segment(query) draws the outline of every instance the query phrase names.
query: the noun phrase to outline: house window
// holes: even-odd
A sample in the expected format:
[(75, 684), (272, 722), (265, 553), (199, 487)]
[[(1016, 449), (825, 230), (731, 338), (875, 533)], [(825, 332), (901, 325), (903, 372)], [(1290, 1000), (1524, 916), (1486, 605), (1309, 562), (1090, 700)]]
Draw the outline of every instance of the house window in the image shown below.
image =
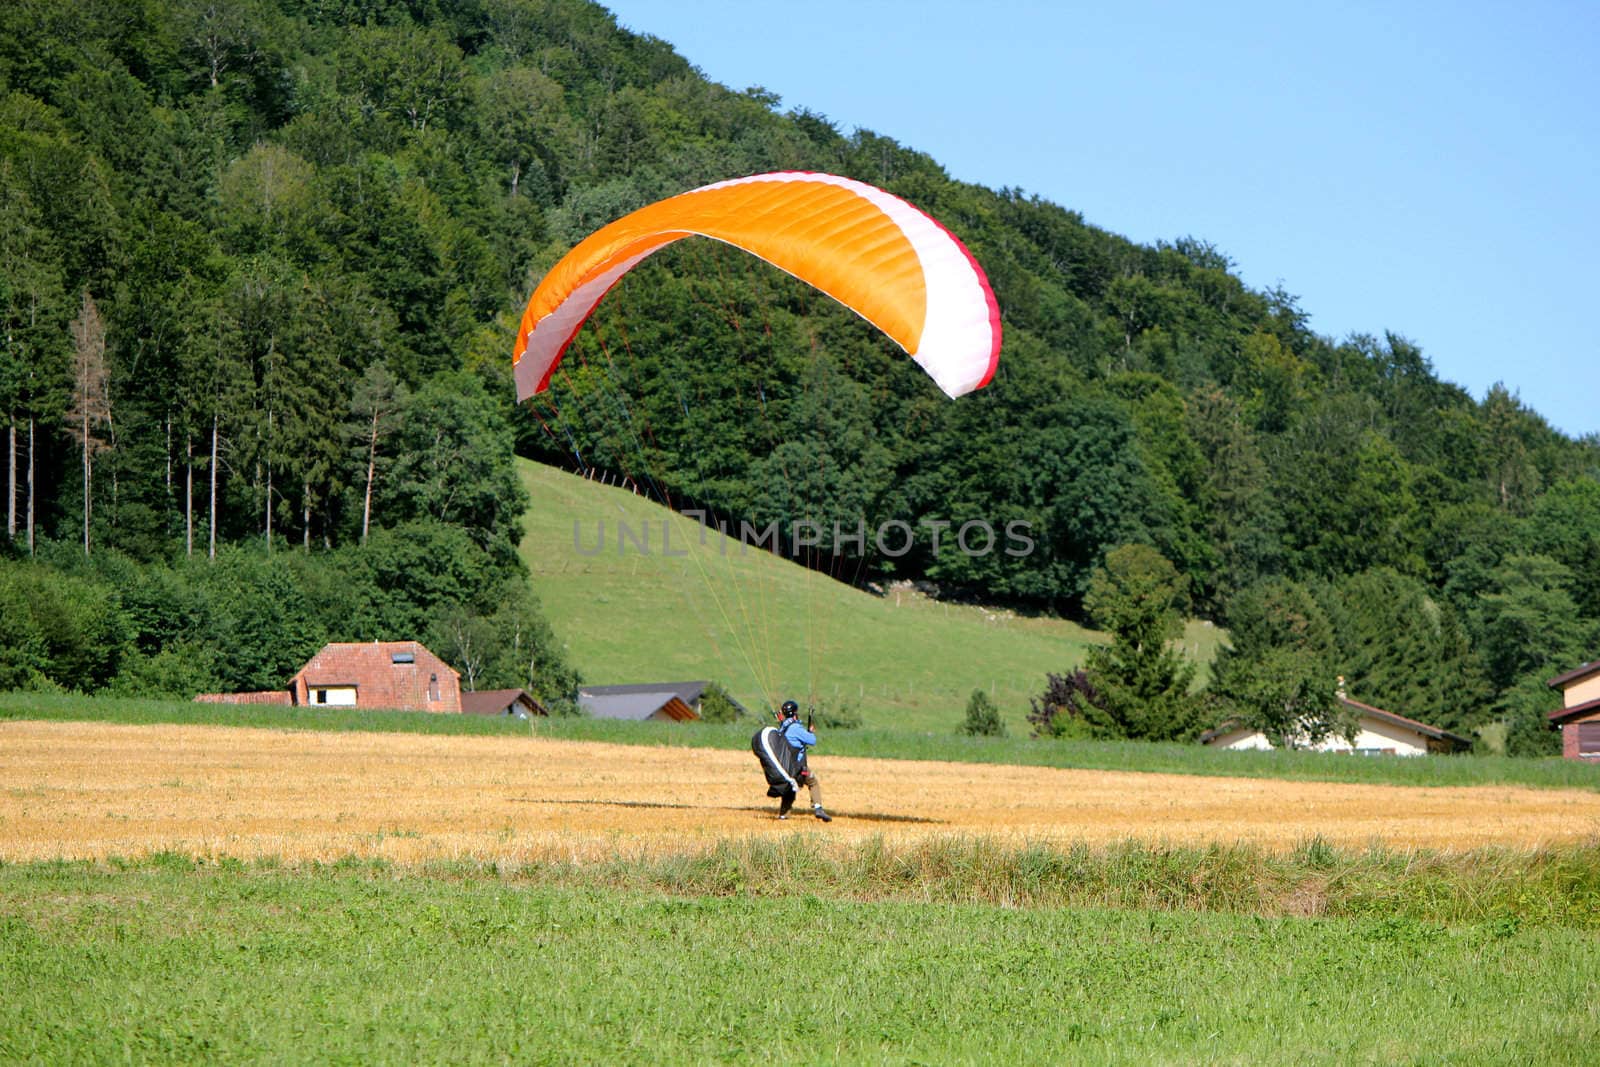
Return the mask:
[(391, 662), (394, 664), (411, 664), (415, 662), (415, 654), (412, 652), (395, 652), (391, 654)]
[(431, 674), (429, 682), (428, 697), (431, 702), (435, 702), (440, 700), (440, 694), (439, 683), (437, 674)]
[(1577, 724), (1578, 752), (1579, 756), (1600, 757), (1600, 721), (1584, 722)]

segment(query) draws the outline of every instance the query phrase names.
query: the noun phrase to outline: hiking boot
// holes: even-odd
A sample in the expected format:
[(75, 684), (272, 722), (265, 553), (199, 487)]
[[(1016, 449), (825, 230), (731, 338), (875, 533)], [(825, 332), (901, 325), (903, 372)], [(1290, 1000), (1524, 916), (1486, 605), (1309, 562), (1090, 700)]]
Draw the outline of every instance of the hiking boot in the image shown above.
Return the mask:
[(813, 807), (813, 813), (816, 818), (824, 822), (831, 822), (832, 818), (819, 804)]

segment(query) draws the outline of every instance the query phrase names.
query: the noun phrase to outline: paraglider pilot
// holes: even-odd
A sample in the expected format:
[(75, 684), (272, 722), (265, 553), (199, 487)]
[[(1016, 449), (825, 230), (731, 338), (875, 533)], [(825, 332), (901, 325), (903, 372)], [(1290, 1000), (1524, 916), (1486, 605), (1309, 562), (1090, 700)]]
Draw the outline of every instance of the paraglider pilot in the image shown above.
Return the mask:
[(786, 820), (797, 796), (799, 786), (803, 783), (809, 791), (814, 816), (825, 823), (833, 820), (823, 807), (819, 780), (806, 763), (807, 750), (817, 744), (817, 737), (798, 717), (798, 705), (792, 699), (783, 703), (778, 716), (780, 725), (763, 727), (752, 739), (752, 749), (761, 763), (769, 785), (768, 796), (781, 798), (778, 817)]

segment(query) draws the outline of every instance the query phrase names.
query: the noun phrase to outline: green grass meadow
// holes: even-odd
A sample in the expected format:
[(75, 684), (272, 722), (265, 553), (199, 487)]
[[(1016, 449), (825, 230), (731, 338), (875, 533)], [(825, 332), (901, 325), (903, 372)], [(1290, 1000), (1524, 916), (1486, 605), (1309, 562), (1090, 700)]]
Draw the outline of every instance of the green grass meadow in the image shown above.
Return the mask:
[[(785, 558), (738, 544), (630, 491), (589, 481), (550, 467), (519, 459), (519, 470), (532, 499), (521, 550), (549, 619), (589, 684), (718, 679), (753, 710), (778, 695), (856, 705), (868, 725), (947, 730), (959, 722), (972, 689), (989, 691), (1014, 729), (1022, 729), (1030, 698), (1042, 691), (1046, 673), (1077, 667), (1086, 649), (1105, 636), (1064, 620), (936, 601), (908, 590), (889, 590), (881, 597), (800, 567)], [(1199, 662), (1208, 665), (1221, 633), (1199, 622), (1188, 625), (1182, 647)], [(633, 534), (621, 539), (619, 522)]]
[(803, 865), (756, 893), (738, 885), (689, 895), (479, 869), (403, 872), (361, 862), (299, 869), (158, 857), (135, 864), (0, 866), (0, 1058), (8, 1062), (405, 1062), (660, 1063), (807, 1061), (876, 1063), (1243, 1062), (1586, 1063), (1600, 1034), (1600, 944), (1591, 928), (1502, 918), (1458, 924), (1405, 917), (1299, 918), (1221, 912), (1018, 906), (896, 899), (856, 900), (810, 892)]

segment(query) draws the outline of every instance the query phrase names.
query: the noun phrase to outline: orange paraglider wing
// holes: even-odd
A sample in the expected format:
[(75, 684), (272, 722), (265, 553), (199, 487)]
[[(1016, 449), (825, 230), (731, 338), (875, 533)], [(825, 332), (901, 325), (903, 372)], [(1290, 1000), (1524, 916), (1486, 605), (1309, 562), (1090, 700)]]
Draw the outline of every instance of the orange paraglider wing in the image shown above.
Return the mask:
[(745, 250), (833, 297), (877, 327), (907, 352), (949, 396), (956, 397), (988, 384), (997, 364), (1002, 335), (998, 308), (983, 270), (961, 242), (924, 212), (880, 189), (851, 179), (819, 173), (779, 172), (715, 183), (643, 207), (589, 235), (551, 269), (532, 295), (522, 318), (513, 358), (519, 401), (544, 390), (568, 345), (606, 292), (628, 271), (656, 250), (690, 235), (713, 238)]

